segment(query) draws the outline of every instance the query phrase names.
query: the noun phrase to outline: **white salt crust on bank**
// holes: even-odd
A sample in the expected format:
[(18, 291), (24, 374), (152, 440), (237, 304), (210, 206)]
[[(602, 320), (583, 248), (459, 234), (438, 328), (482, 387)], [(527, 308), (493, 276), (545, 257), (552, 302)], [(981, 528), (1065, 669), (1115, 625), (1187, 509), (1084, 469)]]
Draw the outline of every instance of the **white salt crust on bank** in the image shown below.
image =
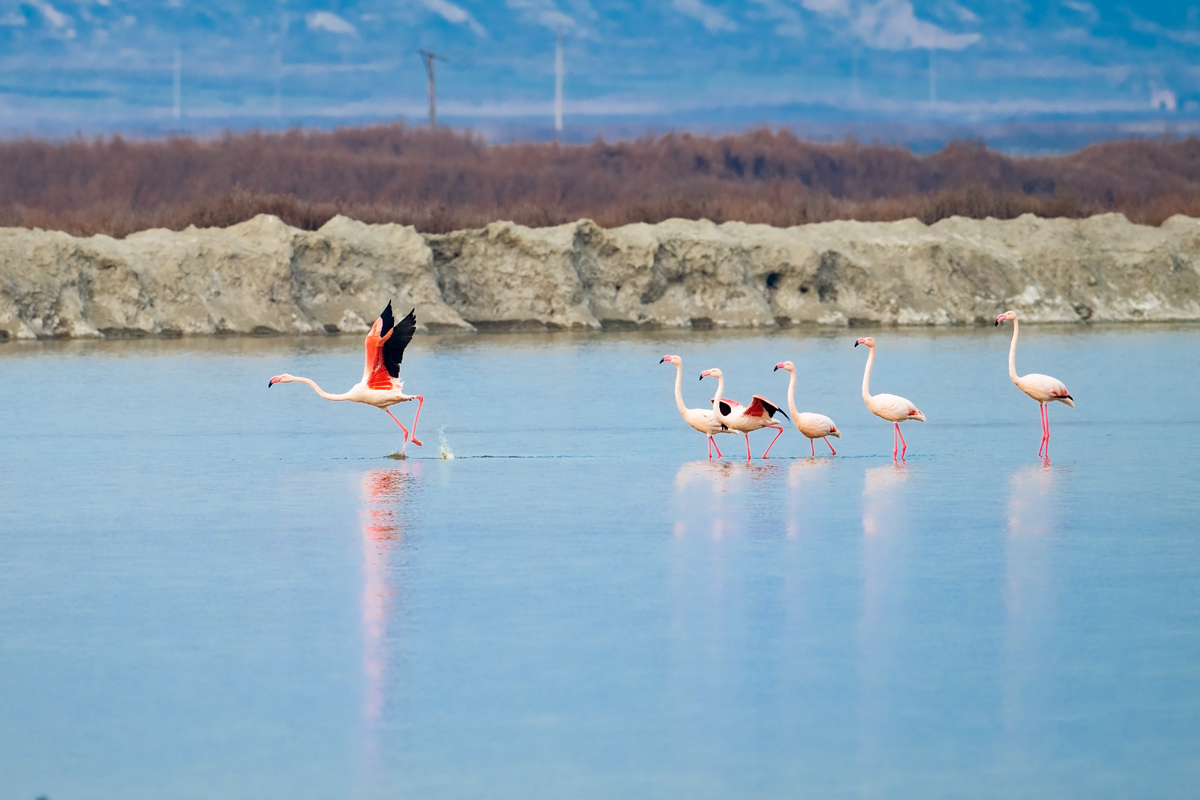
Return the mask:
[(26, 229), (0, 229), (0, 339), (248, 334), (308, 334), (361, 333), (390, 299), (402, 312), (416, 306), (423, 331), (519, 329), (758, 328), (810, 324), (830, 326), (982, 324), (1011, 307), (1027, 322), (1200, 321), (1200, 220), (1175, 215), (1159, 228), (1132, 224), (1123, 215), (1107, 214), (1083, 220), (1043, 219), (1028, 215), (1009, 221), (950, 218), (929, 227), (915, 220), (888, 223), (832, 222), (781, 229), (762, 225), (677, 220), (604, 229), (587, 220), (551, 228), (532, 229), (506, 222), (449, 234), (423, 235), (406, 226), (365, 224), (337, 216), (316, 232), (300, 231), (267, 214), (226, 229), (151, 230), (119, 240)]

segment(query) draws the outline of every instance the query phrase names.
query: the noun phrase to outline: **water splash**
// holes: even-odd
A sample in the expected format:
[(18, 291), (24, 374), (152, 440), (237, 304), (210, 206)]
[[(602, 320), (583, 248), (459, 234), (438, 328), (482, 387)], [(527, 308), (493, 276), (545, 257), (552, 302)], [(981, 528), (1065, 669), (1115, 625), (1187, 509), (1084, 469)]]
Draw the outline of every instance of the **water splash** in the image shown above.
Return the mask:
[(454, 454), (451, 449), (446, 438), (444, 425), (437, 429), (439, 437), (439, 457), (444, 460), (451, 460), (455, 458)]

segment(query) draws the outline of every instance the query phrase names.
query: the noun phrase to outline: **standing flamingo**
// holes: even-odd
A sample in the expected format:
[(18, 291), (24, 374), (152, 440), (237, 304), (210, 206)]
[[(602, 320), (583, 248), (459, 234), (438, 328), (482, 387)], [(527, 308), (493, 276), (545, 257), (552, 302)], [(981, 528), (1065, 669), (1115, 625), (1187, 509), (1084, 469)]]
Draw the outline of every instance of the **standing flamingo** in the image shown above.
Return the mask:
[(685, 406), (682, 396), (681, 384), (682, 380), (682, 361), (679, 355), (665, 355), (659, 363), (671, 362), (677, 369), (677, 374), (675, 382), (675, 398), (677, 406), (685, 422), (691, 427), (707, 436), (709, 448), (709, 457), (711, 461), (713, 448), (716, 448), (718, 458), (723, 457), (713, 438), (714, 434), (725, 433), (731, 434), (735, 432), (716, 420), (714, 411), (710, 409), (690, 409)]
[(710, 369), (701, 373), (700, 379), (711, 376), (718, 378), (718, 385), (716, 396), (713, 401), (714, 415), (717, 421), (734, 431), (741, 432), (746, 436), (747, 460), (751, 458), (748, 433), (763, 428), (773, 428), (779, 431), (762, 455), (764, 460), (775, 442), (783, 432), (783, 427), (773, 419), (775, 412), (787, 416), (780, 408), (764, 398), (755, 395), (748, 407), (723, 398), (724, 382), (722, 371), (718, 369)]
[(789, 409), (792, 415), (791, 420), (801, 434), (810, 439), (810, 447), (811, 455), (815, 458), (815, 439), (820, 438), (824, 439), (832, 454), (836, 456), (836, 451), (828, 440), (828, 436), (840, 437), (840, 432), (832, 420), (826, 416), (809, 412), (798, 412), (795, 405), (794, 398), (796, 382), (796, 376), (794, 364), (790, 360), (776, 364), (774, 371), (784, 369), (790, 373), (788, 392), (788, 399)]
[(1074, 408), (1073, 398), (1062, 382), (1050, 376), (1033, 373), (1018, 377), (1015, 367), (1015, 359), (1019, 330), (1019, 325), (1016, 312), (1010, 310), (996, 317), (996, 327), (1006, 321), (1012, 321), (1014, 330), (1009, 352), (1009, 372), (1012, 382), (1025, 393), (1039, 403), (1042, 426), (1042, 437), (1039, 449), (1039, 457), (1045, 449), (1045, 459), (1049, 457), (1049, 437), (1048, 402), (1059, 401)]
[(893, 452), (894, 462), (897, 458), (897, 436), (900, 443), (899, 458), (904, 459), (906, 451), (906, 443), (900, 430), (899, 423), (908, 420), (925, 421), (925, 416), (907, 399), (891, 394), (870, 395), (869, 382), (875, 351), (875, 340), (871, 337), (857, 339), (855, 346), (866, 345), (870, 351), (866, 364), (862, 386), (862, 395), (867, 408), (876, 415), (894, 423)]
[[(331, 394), (324, 391), (311, 379), (284, 374), (270, 378), (269, 387), (279, 383), (301, 382), (310, 386), (323, 398), (333, 401), (352, 401), (374, 406), (385, 411), (404, 430), (405, 442), (400, 451), (402, 455), (410, 440), (418, 446), (423, 444), (414, 436), (424, 396), (407, 396), (402, 391), (403, 384), (399, 379), (400, 367), (404, 351), (415, 333), (415, 309), (395, 325), (390, 301), (368, 333), (365, 340), (366, 357), (362, 380), (344, 394)], [(390, 406), (416, 399), (418, 403), (411, 433), (390, 411)]]

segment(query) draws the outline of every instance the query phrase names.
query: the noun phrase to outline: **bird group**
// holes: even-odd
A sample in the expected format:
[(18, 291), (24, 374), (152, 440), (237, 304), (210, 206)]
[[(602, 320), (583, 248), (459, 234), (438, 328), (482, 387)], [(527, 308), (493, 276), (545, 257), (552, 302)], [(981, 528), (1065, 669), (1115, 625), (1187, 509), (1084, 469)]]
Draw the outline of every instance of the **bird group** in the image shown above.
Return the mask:
[[(830, 417), (812, 412), (799, 412), (795, 405), (796, 369), (792, 361), (777, 362), (774, 369), (789, 372), (788, 401), (789, 416), (777, 404), (755, 394), (748, 406), (724, 397), (724, 376), (720, 369), (707, 369), (700, 374), (700, 379), (711, 377), (718, 379), (711, 409), (687, 409), (682, 398), (682, 359), (677, 355), (666, 355), (659, 361), (676, 366), (675, 401), (685, 423), (707, 436), (710, 460), (714, 449), (719, 459), (722, 455), (713, 437), (718, 434), (744, 434), (748, 461), (751, 457), (749, 433), (765, 428), (778, 431), (761, 456), (765, 459), (784, 429), (776, 415), (789, 419), (810, 442), (810, 454), (815, 456), (815, 439), (823, 439), (833, 455), (837, 454), (828, 437), (841, 438), (841, 432)], [(366, 355), (362, 379), (344, 394), (327, 393), (311, 379), (284, 374), (273, 376), (267, 384), (304, 382), (326, 400), (360, 402), (384, 410), (404, 431), (403, 455), (409, 442), (422, 446), (415, 434), (424, 397), (420, 395), (405, 395), (399, 376), (404, 351), (414, 335), (416, 324), (415, 308), (397, 324), (390, 301), (368, 332), (365, 342)], [(1015, 360), (1019, 330), (1016, 312), (1009, 311), (996, 317), (996, 326), (1009, 320), (1014, 324), (1009, 356), (1009, 375), (1015, 385), (1041, 405), (1042, 437), (1039, 455), (1049, 456), (1049, 423), (1047, 403), (1058, 401), (1074, 408), (1073, 398), (1061, 381), (1042, 374), (1016, 375)], [(857, 339), (854, 346), (865, 345), (869, 350), (862, 383), (862, 398), (870, 412), (894, 424), (893, 459), (905, 459), (906, 445), (899, 423), (910, 420), (925, 421), (925, 416), (911, 401), (893, 394), (870, 394), (869, 382), (875, 355), (875, 339), (866, 337)], [(391, 413), (390, 406), (417, 399), (418, 403), (411, 432)]]
[[(748, 406), (724, 397), (724, 376), (719, 368), (702, 371), (699, 378), (716, 377), (718, 383), (711, 410), (686, 408), (682, 396), (682, 359), (677, 355), (665, 355), (659, 363), (671, 363), (676, 367), (675, 396), (676, 404), (685, 422), (708, 438), (709, 458), (715, 448), (719, 459), (722, 455), (713, 436), (719, 434), (744, 434), (748, 461), (751, 457), (749, 433), (761, 429), (775, 429), (777, 433), (761, 456), (765, 459), (784, 429), (776, 415), (790, 419), (800, 433), (810, 439), (810, 454), (815, 457), (815, 439), (823, 439), (834, 456), (836, 452), (828, 437), (841, 437), (841, 432), (829, 416), (810, 412), (798, 412), (795, 403), (796, 371), (792, 361), (776, 363), (774, 371), (783, 369), (790, 373), (788, 396), (789, 417), (778, 405), (759, 395), (754, 395)], [(1016, 375), (1015, 358), (1019, 330), (1016, 312), (1009, 311), (996, 317), (996, 326), (1010, 320), (1014, 327), (1009, 357), (1009, 375), (1014, 384), (1039, 403), (1042, 423), (1042, 438), (1038, 456), (1049, 457), (1049, 422), (1047, 404), (1056, 400), (1074, 408), (1073, 398), (1060, 380), (1041, 374)], [(875, 340), (871, 336), (857, 339), (854, 346), (865, 345), (869, 351), (862, 382), (862, 397), (867, 408), (878, 417), (893, 423), (893, 460), (904, 460), (906, 453), (906, 444), (899, 423), (912, 420), (925, 422), (925, 415), (908, 399), (892, 394), (870, 394), (870, 377), (875, 355)]]

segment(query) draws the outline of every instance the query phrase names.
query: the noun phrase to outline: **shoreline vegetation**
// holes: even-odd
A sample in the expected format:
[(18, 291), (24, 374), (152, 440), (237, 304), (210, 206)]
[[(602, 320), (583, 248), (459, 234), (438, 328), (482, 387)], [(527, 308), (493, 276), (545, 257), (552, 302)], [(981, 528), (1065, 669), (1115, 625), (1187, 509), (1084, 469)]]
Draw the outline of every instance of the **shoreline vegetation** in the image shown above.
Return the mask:
[(939, 152), (921, 157), (902, 147), (846, 141), (827, 143), (803, 141), (789, 132), (763, 129), (717, 138), (678, 133), (629, 141), (575, 145), (540, 143), (488, 144), (472, 133), (395, 124), (335, 130), (229, 134), (206, 141), (183, 137), (139, 142), (120, 138), (51, 142), (29, 139), (0, 142), (0, 226), (61, 231), (79, 236), (104, 234), (118, 238), (149, 229), (226, 228), (267, 213), (300, 230), (316, 231), (339, 215), (365, 223), (410, 225), (424, 234), (447, 234), (506, 221), (533, 228), (549, 228), (588, 218), (603, 229), (675, 219), (764, 224), (779, 228), (840, 220), (883, 222), (916, 219), (928, 225), (954, 217), (1008, 220), (1030, 213), (1042, 218), (1080, 219), (1116, 212), (1139, 224), (1157, 226), (1176, 214), (1200, 218), (1200, 139), (1125, 140), (1096, 144), (1070, 154), (1038, 157), (1008, 156), (977, 142), (953, 141)]

